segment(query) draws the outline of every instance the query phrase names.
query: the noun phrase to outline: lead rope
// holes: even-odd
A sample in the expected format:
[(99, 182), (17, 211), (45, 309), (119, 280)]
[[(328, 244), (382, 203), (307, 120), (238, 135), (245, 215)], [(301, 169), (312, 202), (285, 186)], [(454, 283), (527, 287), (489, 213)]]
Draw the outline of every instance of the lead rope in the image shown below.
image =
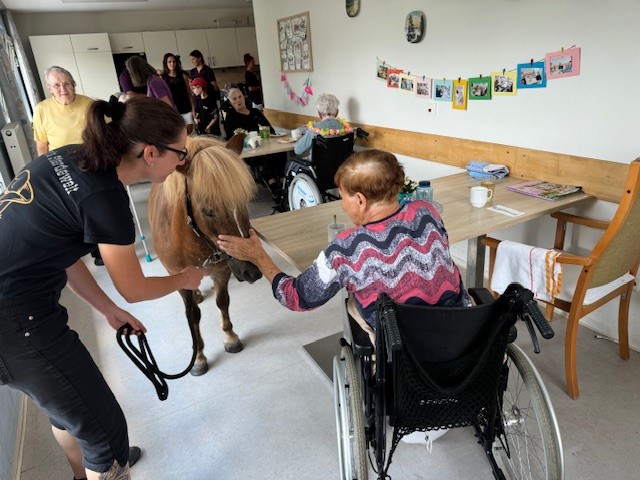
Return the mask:
[[(167, 374), (161, 371), (157, 364), (144, 333), (137, 334), (138, 342), (138, 347), (134, 346), (129, 332), (133, 329), (127, 324), (120, 327), (116, 334), (116, 339), (119, 345), (125, 353), (139, 370), (151, 381), (156, 390), (159, 400), (163, 401), (167, 399), (168, 395), (168, 385), (166, 381), (180, 378), (186, 375), (193, 367), (197, 354), (197, 348), (195, 330), (192, 322), (188, 321), (189, 328), (192, 339), (192, 347), (193, 351), (191, 360), (186, 369), (179, 373), (175, 374)], [(186, 297), (186, 304), (188, 317), (189, 319), (194, 306), (193, 291), (189, 290)]]

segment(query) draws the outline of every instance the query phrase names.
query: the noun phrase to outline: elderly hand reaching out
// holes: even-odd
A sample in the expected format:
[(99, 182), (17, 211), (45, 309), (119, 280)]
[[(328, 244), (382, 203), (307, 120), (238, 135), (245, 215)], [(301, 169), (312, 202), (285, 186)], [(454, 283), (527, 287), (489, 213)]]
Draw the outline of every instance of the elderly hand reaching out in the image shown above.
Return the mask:
[(218, 245), (220, 249), (235, 258), (239, 260), (249, 261), (255, 264), (269, 282), (272, 282), (273, 278), (281, 271), (265, 251), (259, 238), (254, 229), (249, 229), (249, 238), (245, 238), (231, 235), (218, 235)]

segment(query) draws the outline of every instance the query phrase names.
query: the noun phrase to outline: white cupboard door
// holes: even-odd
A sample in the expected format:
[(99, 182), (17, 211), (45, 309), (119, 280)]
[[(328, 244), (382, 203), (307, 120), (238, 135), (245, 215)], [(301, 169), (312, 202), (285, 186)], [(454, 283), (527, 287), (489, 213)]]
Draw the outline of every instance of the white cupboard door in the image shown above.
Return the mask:
[(254, 27), (239, 27), (234, 30), (236, 30), (238, 53), (241, 61), (240, 64), (244, 63), (244, 54), (249, 53), (255, 58), (255, 63), (259, 65), (259, 55), (257, 45), (257, 41), (255, 29)]
[(212, 68), (228, 67), (242, 65), (243, 63), (242, 57), (238, 57), (238, 50), (235, 28), (223, 28), (221, 29), (207, 29), (206, 32), (210, 54), (211, 58), (209, 64)]
[(198, 29), (196, 30), (177, 30), (175, 31), (178, 48), (178, 53), (181, 57), (183, 69), (189, 71), (192, 67), (190, 60), (190, 52), (197, 49), (201, 52), (207, 65), (212, 66), (210, 62), (210, 56), (206, 33), (204, 29)]
[(141, 32), (133, 32), (131, 33), (124, 33), (108, 34), (112, 53), (131, 53), (144, 52), (144, 46), (142, 34)]
[(71, 40), (69, 35), (45, 35), (41, 36), (30, 36), (29, 38), (39, 76), (45, 97), (50, 97), (51, 95), (48, 90), (45, 74), (46, 69), (55, 65), (63, 68), (70, 72), (76, 82), (76, 92), (82, 94), (83, 89), (74, 54)]
[(94, 33), (90, 34), (74, 34), (70, 35), (72, 45), (74, 52), (78, 53), (89, 52), (111, 52), (109, 37), (107, 33)]
[[(175, 33), (174, 31), (155, 31), (151, 32), (143, 32), (144, 50), (146, 57), (148, 63), (158, 70), (162, 70), (162, 63), (164, 55), (168, 53), (178, 54), (178, 50)], [(185, 59), (182, 57), (182, 62), (183, 70), (185, 67)], [(190, 63), (187, 56), (186, 63), (186, 67), (189, 67)]]
[(120, 89), (111, 52), (91, 52), (89, 53), (76, 53), (76, 60), (80, 77), (84, 88), (84, 95), (97, 99), (109, 100), (110, 96), (119, 91)]

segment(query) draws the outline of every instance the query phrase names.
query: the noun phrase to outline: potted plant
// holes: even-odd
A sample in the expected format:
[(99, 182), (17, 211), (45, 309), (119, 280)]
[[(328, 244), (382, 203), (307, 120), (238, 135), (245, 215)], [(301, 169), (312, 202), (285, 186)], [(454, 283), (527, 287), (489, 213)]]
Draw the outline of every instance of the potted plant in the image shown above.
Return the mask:
[(398, 195), (398, 200), (401, 205), (403, 205), (415, 199), (415, 191), (418, 185), (415, 181), (412, 180), (406, 175), (404, 184), (401, 190)]

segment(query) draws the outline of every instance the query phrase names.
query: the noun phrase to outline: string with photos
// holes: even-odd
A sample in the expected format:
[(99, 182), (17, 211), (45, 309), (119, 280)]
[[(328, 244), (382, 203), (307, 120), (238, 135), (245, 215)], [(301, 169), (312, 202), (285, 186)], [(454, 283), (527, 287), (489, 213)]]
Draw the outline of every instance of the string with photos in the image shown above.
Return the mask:
[(291, 87), (288, 79), (285, 73), (281, 73), (281, 81), (285, 89), (290, 100), (300, 106), (307, 106), (309, 103), (309, 97), (313, 95), (313, 91), (311, 87), (311, 80), (309, 76), (303, 84), (303, 91), (300, 97)]
[[(410, 71), (404, 72), (406, 70), (393, 67), (385, 61), (376, 56), (377, 70), (377, 77), (383, 80), (387, 80), (386, 74), (387, 70), (399, 71), (403, 72), (404, 75), (412, 77), (415, 79), (423, 78), (421, 79), (429, 78), (446, 80), (447, 78), (443, 76), (438, 76), (428, 77), (425, 75), (413, 74), (412, 76)], [(508, 70), (504, 68), (500, 69), (503, 75), (507, 72), (513, 72), (518, 70), (517, 65), (516, 68)], [(575, 44), (566, 49), (563, 47), (559, 50), (562, 52), (576, 48)], [(534, 63), (545, 62), (544, 56), (542, 59)], [(530, 63), (533, 64), (535, 60), (531, 59)], [(482, 73), (478, 77), (483, 78)], [(495, 72), (500, 70), (491, 70)], [(458, 77), (459, 81), (462, 77)], [(466, 78), (472, 78), (471, 76)]]

